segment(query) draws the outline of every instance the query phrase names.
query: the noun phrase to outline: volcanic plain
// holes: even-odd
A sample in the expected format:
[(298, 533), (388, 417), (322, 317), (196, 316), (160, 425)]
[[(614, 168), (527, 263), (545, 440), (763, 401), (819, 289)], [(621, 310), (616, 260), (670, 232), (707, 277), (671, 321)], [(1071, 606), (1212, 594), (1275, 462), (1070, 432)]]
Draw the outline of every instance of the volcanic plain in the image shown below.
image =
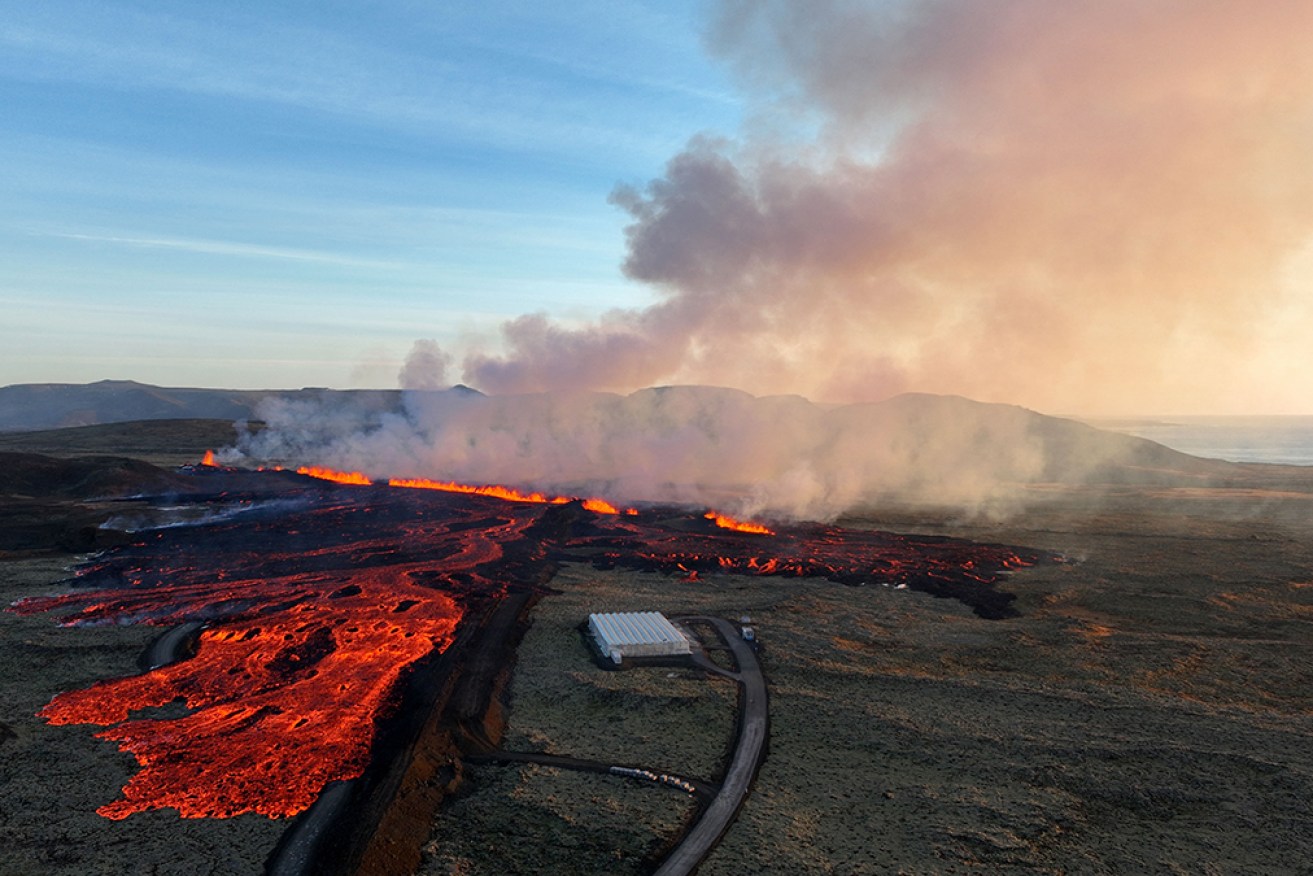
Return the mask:
[[(740, 816), (698, 873), (1299, 873), (1313, 860), (1313, 726), (1313, 473), (1300, 468), (1230, 466), (1221, 478), (1200, 472), (1142, 483), (1027, 485), (1010, 516), (993, 521), (927, 506), (881, 505), (839, 521), (846, 527), (1019, 546), (1056, 559), (1013, 571), (995, 588), (1015, 598), (989, 617), (962, 600), (873, 580), (843, 584), (820, 577), (767, 577), (711, 571), (696, 575), (576, 559), (559, 562), (532, 607), (498, 700), (500, 749), (640, 765), (716, 782), (734, 735), (734, 685), (685, 666), (652, 666), (607, 673), (595, 664), (578, 629), (590, 610), (642, 610), (752, 618), (770, 690), (770, 750)], [(258, 873), (267, 868), (293, 819), (260, 816), (182, 818), (168, 807), (111, 820), (95, 812), (120, 796), (138, 764), (86, 724), (51, 725), (35, 714), (62, 693), (141, 673), (141, 654), (162, 628), (120, 623), (59, 627), (58, 613), (0, 614), (0, 873)], [(451, 787), (423, 829), (406, 833), (424, 874), (649, 873), (696, 813), (695, 799), (667, 786), (537, 764), (466, 758), (436, 778)], [(0, 597), (4, 602), (68, 591), (68, 569), (93, 552), (123, 543), (134, 506), (111, 497), (185, 489), (187, 478), (141, 460), (174, 466), (219, 442), (210, 428), (191, 423), (148, 440), (135, 431), (119, 458), (81, 454), (116, 452), (107, 434), (28, 433), (0, 476)]]

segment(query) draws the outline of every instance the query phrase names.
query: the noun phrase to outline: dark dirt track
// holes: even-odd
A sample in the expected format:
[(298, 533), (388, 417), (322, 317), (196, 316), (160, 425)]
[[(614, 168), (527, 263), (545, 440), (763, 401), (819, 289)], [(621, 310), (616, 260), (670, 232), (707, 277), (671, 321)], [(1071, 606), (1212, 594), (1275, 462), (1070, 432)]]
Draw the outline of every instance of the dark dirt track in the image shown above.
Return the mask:
[(736, 677), (741, 686), (737, 742), (719, 792), (703, 812), (698, 821), (656, 871), (656, 876), (683, 876), (694, 871), (728, 829), (747, 795), (766, 750), (769, 733), (768, 698), (766, 684), (755, 652), (741, 637), (734, 625), (722, 618), (702, 616), (677, 617), (678, 621), (711, 623), (734, 654), (737, 667)]

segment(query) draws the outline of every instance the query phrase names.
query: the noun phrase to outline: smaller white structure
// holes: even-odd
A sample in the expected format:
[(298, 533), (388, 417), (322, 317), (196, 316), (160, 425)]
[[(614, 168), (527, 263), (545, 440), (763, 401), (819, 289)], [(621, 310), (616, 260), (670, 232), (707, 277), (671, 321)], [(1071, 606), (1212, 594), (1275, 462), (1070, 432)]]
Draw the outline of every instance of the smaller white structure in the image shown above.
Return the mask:
[(687, 638), (661, 612), (598, 613), (590, 614), (588, 622), (589, 630), (602, 654), (607, 656), (618, 665), (626, 658), (688, 655), (692, 652)]

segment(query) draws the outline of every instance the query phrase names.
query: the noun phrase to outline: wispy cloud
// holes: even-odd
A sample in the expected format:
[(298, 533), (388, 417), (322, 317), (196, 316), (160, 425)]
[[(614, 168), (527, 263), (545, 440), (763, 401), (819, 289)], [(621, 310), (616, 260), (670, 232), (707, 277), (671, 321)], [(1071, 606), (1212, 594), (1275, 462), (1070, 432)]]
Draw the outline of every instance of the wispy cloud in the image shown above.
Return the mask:
[(45, 236), (74, 240), (134, 247), (167, 249), (187, 252), (247, 258), (274, 259), (307, 262), (316, 262), (348, 266), (387, 269), (404, 267), (398, 262), (365, 259), (326, 252), (294, 248), (278, 247), (231, 241), (158, 237), (133, 237), (86, 233), (62, 232), (44, 232)]
[[(434, 137), (484, 143), (506, 149), (573, 151), (583, 144), (658, 158), (670, 146), (663, 134), (664, 110), (650, 101), (637, 108), (610, 99), (639, 85), (650, 91), (673, 91), (724, 107), (726, 96), (624, 65), (611, 66), (580, 57), (555, 56), (536, 47), (506, 43), (468, 29), (450, 34), (433, 27), (419, 35), (392, 33), (386, 23), (356, 32), (348, 27), (319, 27), (290, 16), (264, 15), (255, 20), (237, 13), (201, 19), (174, 13), (87, 9), (77, 16), (56, 6), (31, 8), (0, 22), (0, 76), (34, 82), (78, 83), (97, 88), (153, 90), (291, 107), (354, 123)], [(597, 86), (583, 91), (534, 72), (543, 63), (553, 63), (586, 74)]]
[[(60, 325), (43, 336), (44, 366), (53, 377), (100, 333), (150, 333), (161, 355), (196, 361), (207, 343), (241, 349), (243, 361), (256, 362), (261, 343), (280, 355), (309, 332), (333, 352), (378, 343), (400, 357), (399, 337), (430, 336), (459, 349), (465, 335), (492, 336), (496, 322), (520, 311), (551, 312), (571, 325), (617, 306), (645, 304), (652, 293), (619, 275), (624, 235), (606, 195), (617, 179), (646, 179), (693, 131), (736, 123), (729, 87), (700, 47), (699, 0), (589, 0), (557, 5), (514, 0), (469, 4), (390, 0), (366, 4), (209, 4), (194, 0), (103, 4), (90, 0), (47, 0), (8, 7), (0, 17), (0, 153), (6, 209), (0, 217), (0, 286), (17, 312), (1, 322), (41, 324), (59, 304)], [(158, 326), (163, 312), (188, 314), (166, 332)], [(250, 327), (252, 308), (274, 332)]]

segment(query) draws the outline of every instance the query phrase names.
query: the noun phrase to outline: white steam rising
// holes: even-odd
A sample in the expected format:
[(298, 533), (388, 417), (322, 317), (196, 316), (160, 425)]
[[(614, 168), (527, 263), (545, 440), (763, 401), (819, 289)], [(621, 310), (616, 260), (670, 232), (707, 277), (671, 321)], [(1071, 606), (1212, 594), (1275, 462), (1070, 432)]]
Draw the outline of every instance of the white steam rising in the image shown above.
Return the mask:
[(871, 501), (900, 500), (952, 505), (976, 513), (1009, 511), (1020, 486), (1041, 482), (1076, 482), (1157, 455), (1159, 467), (1189, 459), (1142, 440), (1110, 435), (1074, 422), (1045, 417), (1017, 407), (981, 404), (958, 398), (907, 395), (883, 403), (824, 408), (794, 395), (760, 398), (735, 390), (700, 387), (665, 387), (624, 396), (602, 393), (564, 393), (490, 397), (462, 389), (404, 393), (402, 409), (360, 408), (334, 399), (270, 399), (260, 412), (268, 428), (242, 439), (239, 450), (251, 460), (316, 464), (363, 472), (373, 478), (424, 477), (480, 484), (495, 483), (573, 495), (597, 495), (626, 503), (679, 502), (706, 505), (746, 515), (826, 519)]
[[(1039, 409), (1104, 413), (1305, 407), (1313, 389), (1308, 361), (1313, 273), (1292, 271), (1299, 253), (1313, 252), (1313, 3), (1303, 0), (723, 0), (717, 4), (709, 45), (739, 76), (755, 118), (737, 138), (696, 137), (648, 185), (618, 187), (612, 199), (630, 218), (625, 273), (653, 289), (653, 303), (571, 328), (536, 313), (506, 322), (500, 349), (473, 351), (460, 363), (464, 380), (496, 398), (460, 391), (407, 393), (402, 411), (358, 410), (285, 400), (263, 412), (271, 427), (243, 444), (247, 454), (363, 470), (372, 476), (422, 476), (596, 494), (625, 501), (696, 501), (742, 512), (825, 518), (867, 501), (904, 497), (988, 511), (1008, 505), (1016, 485), (1133, 476), (1192, 465), (1162, 449), (1016, 409), (922, 395), (828, 409), (782, 392), (856, 404), (912, 390), (1022, 403)], [(452, 356), (424, 340), (406, 363), (402, 386), (427, 391), (445, 385)], [(754, 393), (698, 388), (639, 389), (659, 383), (731, 385)]]
[(865, 0), (725, 0), (717, 4), (709, 45), (737, 74), (755, 122), (734, 138), (697, 137), (647, 186), (620, 186), (612, 199), (630, 218), (625, 273), (654, 289), (654, 303), (572, 329), (537, 313), (504, 324), (501, 349), (475, 351), (463, 360), (463, 382), (492, 393), (634, 389), (661, 383), (729, 385), (760, 394), (791, 392), (826, 401), (869, 401), (911, 390), (1021, 403), (1038, 409), (1106, 413), (1242, 410), (1251, 404), (1302, 411), (1313, 388), (1313, 373), (1281, 364), (1306, 360), (1311, 274), (1289, 272), (1313, 243), (1313, 4), (1303, 0)]

